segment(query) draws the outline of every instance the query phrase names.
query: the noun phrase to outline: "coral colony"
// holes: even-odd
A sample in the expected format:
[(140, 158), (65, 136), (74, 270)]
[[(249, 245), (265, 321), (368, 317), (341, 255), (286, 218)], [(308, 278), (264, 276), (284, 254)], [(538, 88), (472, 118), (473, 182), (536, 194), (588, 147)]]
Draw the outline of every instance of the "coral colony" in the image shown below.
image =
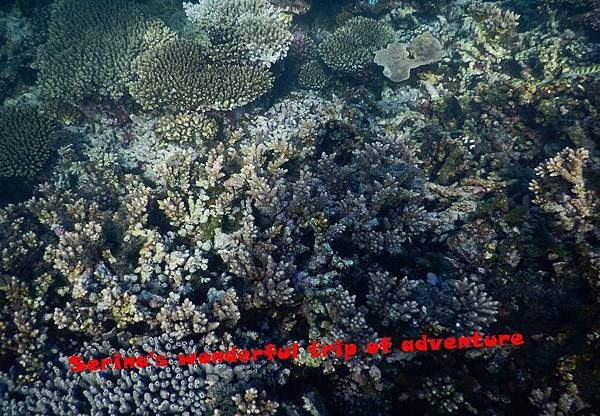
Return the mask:
[(596, 0), (408, 0), (404, 1), (312, 0), (6, 0), (0, 6), (0, 416), (57, 415), (358, 416), (371, 415), (600, 415), (600, 2)]

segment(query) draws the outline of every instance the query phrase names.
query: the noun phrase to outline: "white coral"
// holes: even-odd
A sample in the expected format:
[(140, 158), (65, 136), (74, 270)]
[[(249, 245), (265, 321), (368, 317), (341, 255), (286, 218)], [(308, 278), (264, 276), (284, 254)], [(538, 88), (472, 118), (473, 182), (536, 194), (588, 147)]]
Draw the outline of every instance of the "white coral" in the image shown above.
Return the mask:
[(232, 49), (240, 49), (244, 51), (245, 57), (251, 61), (269, 66), (286, 56), (293, 36), (290, 31), (291, 17), (265, 0), (201, 0), (196, 4), (184, 3), (185, 12), (189, 20), (210, 37), (211, 33), (219, 34), (226, 33), (233, 39)]

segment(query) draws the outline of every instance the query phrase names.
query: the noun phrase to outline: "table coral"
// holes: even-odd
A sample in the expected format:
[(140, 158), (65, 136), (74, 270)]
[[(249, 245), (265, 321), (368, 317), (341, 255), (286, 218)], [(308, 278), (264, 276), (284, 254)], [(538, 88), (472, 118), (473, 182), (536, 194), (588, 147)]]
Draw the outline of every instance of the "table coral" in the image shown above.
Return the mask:
[(270, 89), (272, 82), (272, 76), (268, 69), (254, 64), (233, 64), (222, 62), (209, 63), (203, 46), (193, 41), (175, 40), (148, 51), (139, 58), (135, 70), (138, 77), (130, 86), (131, 95), (147, 110), (168, 110), (172, 112), (218, 110), (231, 110), (250, 103)]
[(50, 18), (48, 39), (40, 48), (36, 63), (40, 73), (39, 85), (46, 99), (76, 103), (96, 94), (119, 98), (127, 91), (127, 85), (133, 75), (133, 61), (143, 52), (161, 44), (175, 36), (161, 21), (145, 17), (133, 2), (125, 0), (90, 1), (60, 0), (53, 5)]

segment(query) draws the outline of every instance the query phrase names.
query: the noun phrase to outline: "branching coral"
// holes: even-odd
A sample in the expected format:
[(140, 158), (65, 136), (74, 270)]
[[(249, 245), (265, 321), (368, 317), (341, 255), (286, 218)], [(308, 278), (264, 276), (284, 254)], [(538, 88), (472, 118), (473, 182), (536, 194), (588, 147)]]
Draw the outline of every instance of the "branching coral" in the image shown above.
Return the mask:
[(419, 393), (419, 398), (426, 400), (430, 403), (442, 414), (450, 414), (455, 412), (464, 407), (470, 406), (465, 402), (464, 397), (458, 390), (450, 377), (447, 376), (442, 379), (438, 380), (431, 379), (429, 378), (425, 380), (422, 392)]
[(327, 86), (329, 82), (328, 78), (321, 65), (318, 61), (312, 60), (304, 64), (300, 69), (298, 76), (298, 82), (303, 88), (319, 90), (323, 89)]
[(113, 98), (120, 98), (127, 90), (127, 85), (133, 75), (133, 62), (143, 52), (159, 45), (175, 36), (162, 22), (147, 18), (140, 12), (134, 3), (126, 0), (97, 0), (82, 2), (74, 0), (60, 0), (53, 5), (49, 26), (49, 34), (46, 43), (40, 47), (36, 65), (39, 69), (39, 85), (45, 99), (78, 103), (85, 98), (96, 94), (107, 95)]
[[(259, 405), (265, 412), (277, 409), (277, 404), (263, 399), (263, 395), (254, 395), (253, 381), (261, 377), (268, 377), (269, 372), (257, 363), (256, 367), (261, 371), (249, 372), (246, 365), (238, 365), (234, 370), (215, 366), (158, 366), (153, 358), (148, 358), (149, 366), (145, 368), (121, 371), (112, 369), (105, 372), (94, 372), (82, 375), (71, 371), (65, 357), (61, 355), (60, 362), (51, 364), (45, 373), (44, 381), (33, 384), (30, 389), (22, 391), (27, 393), (26, 399), (3, 402), (3, 406), (9, 414), (31, 415), (38, 414), (138, 414), (166, 414), (171, 413), (186, 414), (205, 413), (210, 409), (233, 407), (232, 397), (245, 392), (246, 401), (234, 399), (239, 409), (256, 409)], [(99, 355), (110, 357), (117, 353), (126, 356), (146, 356), (150, 353), (161, 354), (167, 362), (176, 363), (179, 353), (189, 354), (201, 352), (204, 344), (192, 341), (179, 342), (164, 335), (160, 337), (145, 337), (135, 341), (135, 346), (112, 345), (108, 342), (86, 344), (81, 350), (80, 355), (86, 361)], [(230, 396), (224, 395), (221, 390), (224, 385), (231, 385)]]
[(358, 72), (372, 62), (374, 53), (386, 45), (394, 40), (394, 32), (391, 26), (373, 19), (364, 17), (354, 17), (348, 21), (334, 32), (326, 36), (323, 41), (319, 46), (319, 53), (324, 62), (333, 69), (349, 73)]
[(565, 148), (555, 156), (536, 168), (536, 175), (540, 178), (530, 182), (530, 189), (534, 194), (533, 202), (539, 205), (544, 213), (549, 214), (556, 218), (555, 225), (564, 232), (569, 233), (573, 232), (582, 238), (584, 234), (592, 230), (593, 226), (591, 222), (596, 204), (594, 193), (588, 189), (583, 174), (584, 168), (590, 153), (585, 149), (575, 149)]
[(585, 149), (580, 148), (576, 149), (565, 148), (554, 157), (539, 165), (535, 170), (538, 178), (530, 182), (530, 189), (534, 194), (533, 202), (540, 206), (541, 212), (549, 216), (553, 233), (565, 243), (572, 242), (576, 248), (573, 259), (557, 254), (555, 249), (549, 254), (549, 258), (555, 261), (554, 268), (557, 273), (569, 275), (569, 262), (573, 263), (570, 267), (576, 267), (578, 276), (583, 274), (592, 288), (598, 292), (600, 288), (598, 252), (594, 245), (597, 238), (597, 233), (600, 216), (597, 197), (594, 191), (590, 190), (590, 185), (584, 174), (585, 165), (589, 157), (589, 152)]
[(185, 150), (177, 149), (168, 150), (163, 161), (156, 166), (157, 176), (161, 177), (159, 184), (163, 187), (165, 194), (158, 202), (159, 207), (176, 231), (178, 235), (189, 239), (200, 246), (211, 241), (216, 231), (220, 228), (232, 211), (231, 203), (235, 197), (236, 188), (234, 183), (220, 184), (226, 175), (223, 171), (228, 162), (220, 146), (209, 152), (205, 159), (198, 153), (190, 149)]
[(52, 276), (42, 265), (36, 264), (36, 260), (42, 254), (43, 242), (39, 233), (34, 232), (30, 219), (25, 217), (24, 212), (16, 206), (10, 206), (0, 212), (0, 253), (1, 257), (0, 270), (0, 322), (0, 343), (3, 347), (0, 357), (9, 357), (14, 353), (17, 357), (17, 363), (24, 372), (18, 377), (22, 383), (36, 378), (35, 374), (43, 365), (45, 355), (44, 344), (47, 340), (48, 327), (44, 321), (44, 315), (49, 312), (50, 303), (47, 298), (48, 289), (52, 282)]
[(199, 143), (206, 141), (214, 140), (217, 136), (218, 130), (217, 122), (213, 119), (198, 113), (179, 113), (175, 115), (168, 115), (159, 119), (156, 125), (156, 131), (161, 137), (168, 141), (184, 143), (194, 142)]
[(271, 416), (276, 414), (279, 404), (270, 400), (266, 399), (266, 393), (264, 390), (259, 393), (256, 389), (252, 388), (245, 391), (244, 395), (238, 394), (233, 397), (233, 400), (237, 406), (238, 410), (235, 416), (241, 416), (250, 414), (254, 414), (262, 416)]
[(0, 117), (0, 177), (33, 177), (38, 173), (50, 156), (50, 135), (53, 130), (53, 123), (47, 118), (32, 110), (23, 110), (7, 109)]
[[(221, 306), (215, 306), (220, 300), (216, 297), (211, 304), (197, 306), (185, 300), (184, 296), (190, 293), (190, 280), (197, 278), (196, 272), (206, 269), (206, 260), (200, 247), (189, 249), (176, 244), (172, 235), (162, 235), (156, 231), (145, 227), (148, 220), (147, 207), (151, 198), (150, 189), (130, 176), (125, 178), (126, 192), (121, 196), (119, 208), (112, 212), (101, 212), (96, 203), (90, 203), (67, 192), (60, 196), (52, 195), (54, 188), (44, 186), (45, 193), (41, 197), (31, 200), (27, 205), (40, 221), (55, 231), (58, 241), (46, 247), (44, 258), (66, 281), (58, 293), (69, 298), (65, 305), (54, 310), (53, 318), (57, 327), (95, 334), (109, 330), (111, 326), (125, 328), (137, 322), (144, 321), (151, 326), (161, 328), (176, 337), (208, 332), (220, 324), (213, 319), (210, 310), (218, 314)], [(111, 248), (107, 247), (107, 238), (115, 232), (122, 243)], [(235, 310), (235, 296), (232, 301), (224, 302), (223, 307)], [(197, 325), (186, 320), (196, 313), (199, 320)], [(136, 259), (133, 263), (126, 261), (121, 256), (130, 256)], [(201, 317), (200, 311), (205, 311), (210, 322)], [(223, 317), (219, 318), (230, 322), (232, 317)]]
[(488, 42), (499, 43), (508, 39), (514, 36), (518, 25), (519, 15), (509, 10), (503, 10), (493, 3), (474, 1), (467, 7), (472, 17), (472, 21), (469, 19), (467, 24), (472, 24), (475, 26), (476, 36), (480, 42)]
[(202, 82), (202, 86), (201, 93), (205, 108), (220, 111), (225, 111), (232, 110), (245, 105), (253, 101), (267, 92), (272, 86), (273, 78), (270, 72), (261, 66), (232, 64), (213, 64), (205, 67), (199, 75)]
[(206, 57), (201, 45), (191, 41), (173, 40), (146, 52), (138, 59), (135, 65), (135, 72), (138, 78), (130, 85), (129, 89), (133, 97), (147, 110), (165, 109), (175, 111), (195, 110), (200, 107), (202, 98), (201, 94), (202, 82), (199, 78), (199, 73), (206, 62)]
[(247, 59), (251, 62), (260, 63), (267, 67), (286, 56), (292, 37), (290, 29), (291, 18), (280, 9), (265, 0), (201, 0), (198, 4), (184, 3), (184, 7), (189, 20), (202, 31), (206, 33), (211, 41), (209, 54), (215, 59), (224, 59), (236, 61)]
[(418, 282), (409, 280), (407, 277), (400, 279), (394, 276), (390, 276), (389, 272), (374, 272), (369, 274), (369, 292), (367, 295), (367, 302), (371, 308), (371, 313), (375, 313), (381, 320), (382, 326), (387, 326), (404, 321), (405, 322), (412, 320), (412, 315), (418, 313), (418, 303), (411, 299), (411, 292), (418, 284)]

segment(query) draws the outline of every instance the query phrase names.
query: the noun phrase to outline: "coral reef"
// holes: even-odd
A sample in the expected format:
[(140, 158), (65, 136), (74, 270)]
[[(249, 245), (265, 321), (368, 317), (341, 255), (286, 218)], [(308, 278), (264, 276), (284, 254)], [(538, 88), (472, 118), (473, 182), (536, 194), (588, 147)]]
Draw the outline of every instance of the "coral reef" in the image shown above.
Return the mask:
[(330, 67), (336, 70), (350, 73), (359, 71), (371, 63), (375, 52), (394, 40), (394, 32), (391, 26), (373, 19), (364, 17), (354, 17), (330, 34), (325, 37), (319, 47), (319, 53), (324, 62)]
[(395, 82), (401, 82), (409, 79), (411, 70), (421, 66), (430, 64), (443, 58), (446, 54), (442, 49), (440, 42), (430, 34), (426, 32), (413, 39), (409, 45), (398, 43), (391, 43), (384, 49), (376, 51), (374, 61), (377, 64), (384, 67), (384, 75), (391, 80)]
[[(409, 1), (201, 0), (186, 2), (147, 0), (44, 1), (8, 0), (0, 10), (0, 415), (332, 415), (593, 414), (600, 408), (600, 216), (598, 198), (600, 118), (599, 50), (594, 22), (598, 0), (480, 1)], [(257, 361), (218, 362), (235, 348), (264, 353)], [(273, 361), (268, 358), (269, 345), (282, 347)]]
[(219, 62), (215, 63), (208, 63), (202, 46), (192, 41), (175, 40), (150, 50), (141, 56), (136, 66), (137, 79), (130, 86), (131, 95), (147, 110), (166, 110), (174, 112), (209, 110), (231, 110), (249, 103), (265, 93), (272, 85), (272, 74), (264, 67), (251, 64), (244, 65)]
[(237, 61), (243, 59), (269, 66), (286, 56), (292, 37), (290, 30), (291, 18), (281, 9), (275, 6), (266, 0), (203, 0), (196, 4), (185, 2), (184, 7), (187, 17), (198, 29), (206, 34), (210, 40), (209, 53), (213, 59), (225, 59)]
[(161, 44), (175, 36), (163, 23), (155, 19), (146, 18), (133, 3), (126, 0), (100, 0), (81, 2), (73, 0), (56, 1), (52, 8), (49, 24), (47, 41), (40, 47), (36, 65), (39, 70), (39, 87), (46, 100), (65, 101), (71, 103), (76, 103), (95, 94), (105, 95), (115, 98), (121, 97), (127, 90), (127, 85), (133, 75), (133, 62), (138, 55)]
[(6, 109), (0, 117), (0, 177), (33, 177), (38, 173), (50, 156), (50, 135), (53, 129), (53, 123), (47, 118), (32, 110)]

